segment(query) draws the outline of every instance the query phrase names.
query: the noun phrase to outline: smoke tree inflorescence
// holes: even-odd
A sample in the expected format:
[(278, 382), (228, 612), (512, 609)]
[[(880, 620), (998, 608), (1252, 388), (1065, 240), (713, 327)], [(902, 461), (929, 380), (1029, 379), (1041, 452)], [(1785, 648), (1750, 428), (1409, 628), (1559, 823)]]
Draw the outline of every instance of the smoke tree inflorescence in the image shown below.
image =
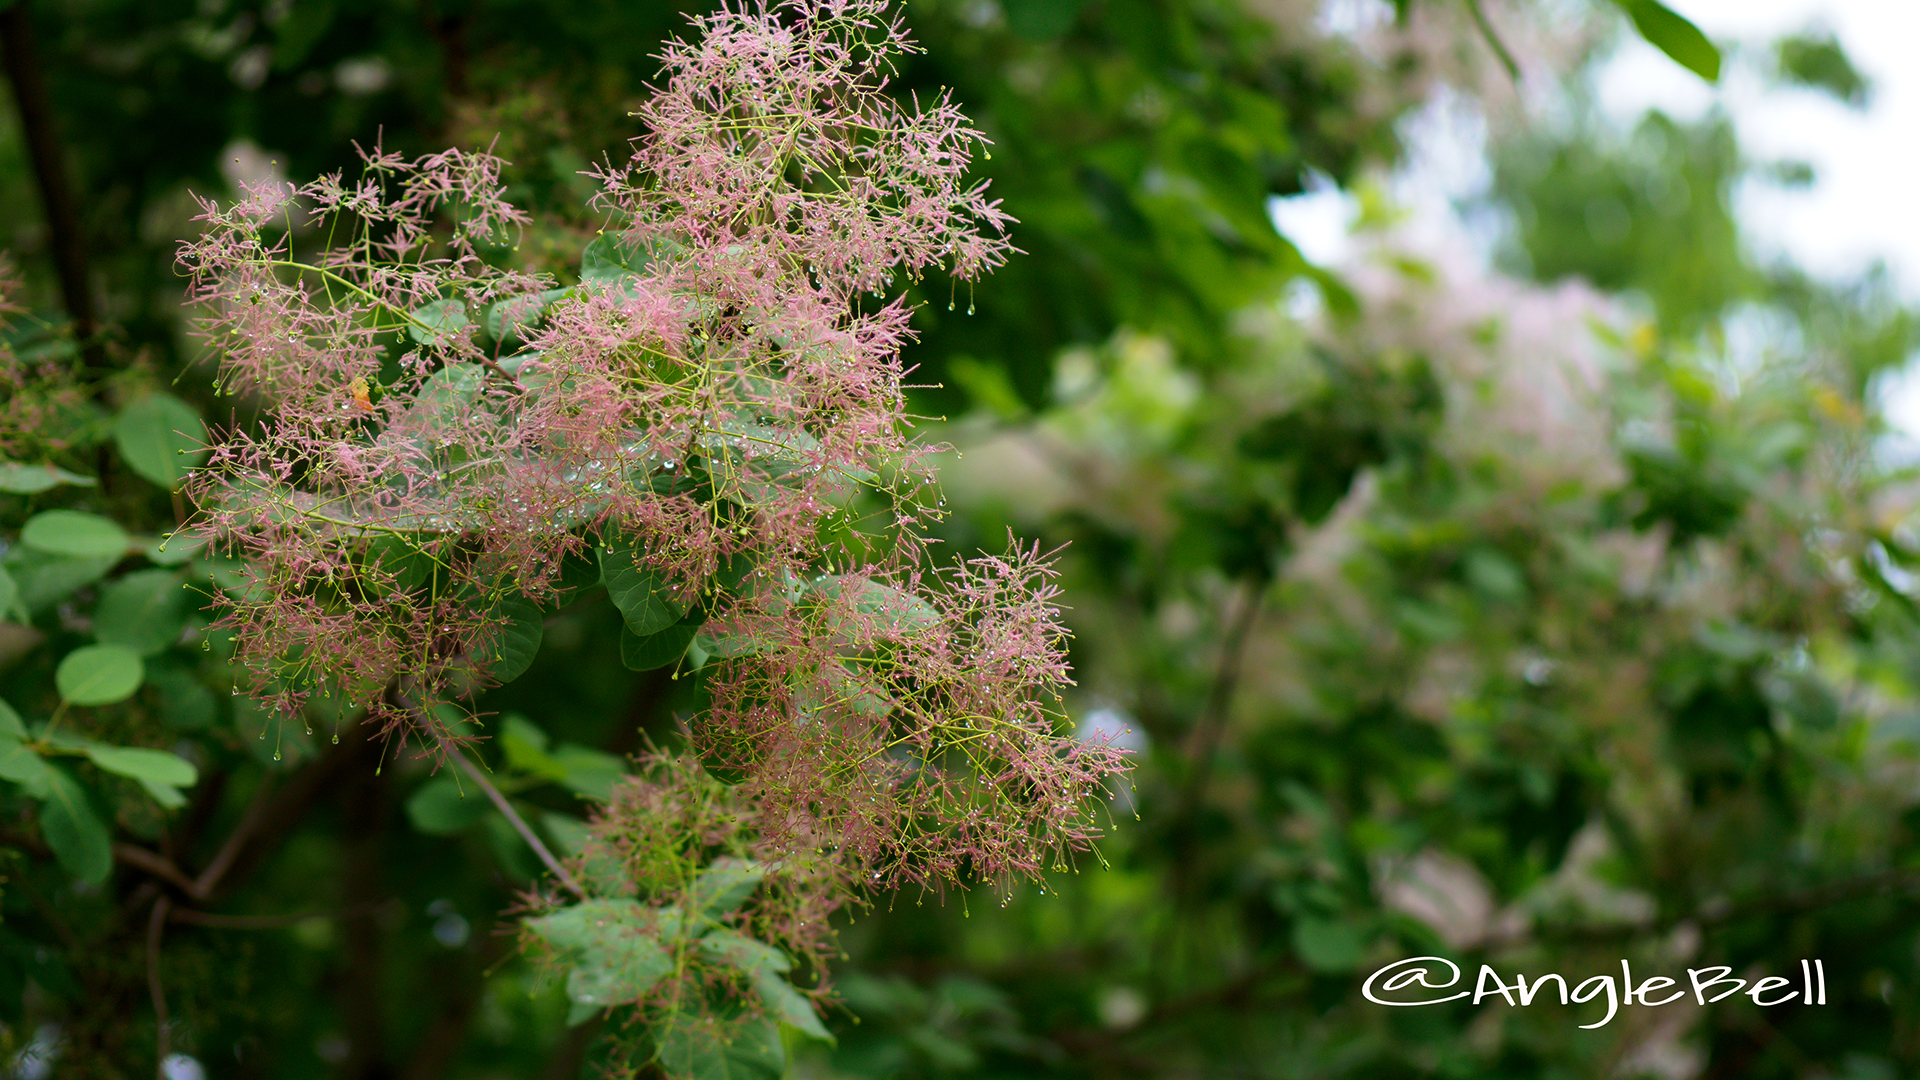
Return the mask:
[[(915, 47), (876, 0), (726, 10), (696, 20), (693, 41), (670, 43), (629, 161), (597, 170), (607, 228), (585, 248), (577, 284), (507, 269), (525, 215), (503, 199), (500, 160), (456, 150), (411, 160), (375, 146), (357, 178), (250, 187), (236, 205), (205, 204), (205, 234), (182, 251), (226, 391), (266, 402), (262, 423), (226, 431), (188, 488), (200, 511), (191, 532), (235, 561), (217, 601), (254, 695), (286, 723), (325, 699), (446, 761), (476, 737), (462, 705), (477, 689), (516, 677), (538, 648), (544, 615), (585, 589), (605, 587), (624, 618), (623, 660), (706, 679), (711, 704), (688, 729), (689, 756), (651, 755), (599, 813), (583, 849), (562, 864), (525, 926), (563, 967), (579, 1014), (629, 1004), (649, 1034), (638, 1046), (674, 1071), (779, 1045), (773, 1021), (825, 1034), (786, 974), (797, 956), (816, 970), (830, 947), (826, 918), (860, 886), (933, 888), (1044, 875), (1091, 848), (1102, 780), (1126, 766), (1119, 750), (1067, 736), (1058, 692), (1069, 680), (1048, 561), (1032, 549), (935, 564), (922, 530), (939, 505), (930, 464), (906, 417), (899, 349), (910, 336), (905, 286), (935, 272), (971, 283), (1011, 254), (1007, 215), (965, 176), (982, 139), (950, 100), (900, 102), (886, 91), (892, 60)], [(318, 256), (295, 256), (294, 225), (331, 241)]]

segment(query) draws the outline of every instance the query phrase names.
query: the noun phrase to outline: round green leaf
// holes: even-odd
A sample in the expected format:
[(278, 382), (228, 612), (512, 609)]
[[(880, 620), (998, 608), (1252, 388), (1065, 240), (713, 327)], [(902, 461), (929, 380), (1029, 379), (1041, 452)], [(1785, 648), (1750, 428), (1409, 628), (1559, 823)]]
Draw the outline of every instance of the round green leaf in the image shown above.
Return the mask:
[(100, 515), (68, 510), (49, 510), (36, 515), (25, 524), (21, 536), (23, 543), (44, 553), (73, 557), (100, 557), (125, 555), (131, 543), (129, 535), (114, 522)]
[(631, 548), (623, 548), (616, 543), (603, 545), (598, 549), (602, 579), (616, 608), (620, 610), (629, 630), (639, 638), (654, 635), (672, 626), (685, 615), (688, 606), (668, 592), (668, 583), (643, 562)]
[(129, 574), (110, 583), (102, 588), (94, 619), (94, 634), (104, 644), (120, 645), (144, 656), (157, 655), (180, 639), (190, 607), (189, 596), (178, 573), (169, 570), (151, 569)]
[(609, 281), (643, 271), (650, 261), (650, 256), (643, 246), (629, 242), (619, 235), (602, 234), (588, 243), (583, 251), (581, 276), (583, 281)]
[(8, 552), (5, 559), (8, 573), (19, 589), (14, 611), (24, 608), (31, 613), (43, 610), (80, 588), (103, 577), (121, 559), (119, 554), (73, 557), (52, 554), (22, 545)]
[(433, 345), (457, 333), (469, 325), (463, 301), (455, 299), (441, 299), (422, 306), (412, 313), (413, 320), (408, 326), (408, 331), (413, 340), (423, 345)]
[(436, 371), (424, 381), (415, 396), (413, 408), (436, 417), (444, 424), (457, 424), (473, 406), (483, 383), (483, 370), (478, 363), (457, 363), (448, 365)]
[(116, 645), (94, 645), (74, 650), (61, 661), (55, 673), (56, 686), (63, 700), (72, 705), (103, 705), (125, 700), (137, 690), (144, 678), (144, 666), (139, 655), (130, 649)]
[(537, 604), (520, 596), (504, 598), (496, 612), (504, 621), (491, 645), (488, 667), (489, 674), (502, 684), (515, 680), (528, 669), (539, 649), (543, 635), (543, 612)]
[(678, 660), (686, 651), (703, 620), (695, 614), (656, 633), (645, 637), (634, 634), (630, 628), (622, 627), (620, 645), (622, 663), (631, 670), (641, 671), (657, 669)]
[(165, 393), (153, 393), (134, 402), (121, 413), (114, 427), (114, 440), (123, 458), (144, 479), (169, 490), (177, 488), (189, 471), (203, 461), (207, 452), (207, 431), (197, 411), (184, 401)]

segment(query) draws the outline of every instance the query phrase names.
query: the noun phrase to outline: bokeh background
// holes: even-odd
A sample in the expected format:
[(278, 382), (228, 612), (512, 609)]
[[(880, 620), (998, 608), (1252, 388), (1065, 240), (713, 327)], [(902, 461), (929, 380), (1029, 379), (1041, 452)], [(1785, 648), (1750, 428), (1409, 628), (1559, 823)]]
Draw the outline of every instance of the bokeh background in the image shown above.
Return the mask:
[[(1013, 897), (882, 895), (844, 926), (836, 1046), (812, 1046), (796, 1070), (809, 1077), (1619, 1077), (1886, 1080), (1920, 1071), (1920, 562), (1911, 380), (1920, 243), (1903, 164), (1917, 109), (1895, 5), (1677, 4), (1723, 47), (1715, 86), (1645, 45), (1616, 5), (1582, 0), (909, 0), (900, 9), (926, 50), (899, 71), (900, 94), (949, 88), (995, 145), (982, 163), (1026, 253), (973, 290), (927, 287), (911, 352), (925, 437), (945, 443), (946, 549), (1000, 548), (1009, 532), (1060, 554), (1081, 733), (1116, 737), (1137, 752), (1100, 857)], [(596, 220), (583, 168), (623, 149), (661, 38), (685, 27), (676, 5), (605, 0), (0, 0), (10, 97), (0, 115), (0, 241), (26, 280), (13, 348), (104, 379), (98, 408), (157, 384), (220, 418), (173, 259), (201, 196), (351, 167), (354, 141), (409, 152), (492, 145), (539, 224), (521, 248), (528, 267), (570, 278)], [(127, 784), (113, 827), (201, 866), (256, 801), (276, 813), (202, 923), (166, 935), (173, 1077), (562, 1078), (591, 1075), (602, 1021), (568, 1029), (560, 986), (515, 951), (510, 909), (538, 866), (497, 816), (436, 813), (424, 762), (377, 762), (379, 747), (262, 729), (214, 652), (186, 644), (151, 658), (152, 684), (108, 721), (125, 739), (186, 747), (204, 773), (190, 809), (164, 820)], [(0, 1065), (20, 1077), (153, 1076), (155, 1043), (137, 868), (77, 891), (21, 825), (27, 802), (8, 791), (0, 893)], [(1632, 1007), (1599, 1028), (1597, 1006), (1379, 1008), (1359, 995), (1367, 972), (1426, 953), (1515, 973), (1676, 975), (1691, 966), (1795, 977), (1802, 957), (1823, 961), (1828, 1004)], [(613, 648), (620, 616), (607, 604), (555, 616), (531, 672), (481, 701), (562, 743), (625, 756), (700, 706), (698, 682), (625, 671)], [(83, 505), (164, 530), (177, 512), (160, 490), (127, 481), (103, 434), (61, 459), (101, 488), (0, 494), (0, 535), (49, 505)], [(55, 659), (92, 632), (71, 604), (27, 598), (0, 631), (0, 697), (22, 707), (46, 697)], [(514, 794), (532, 812), (579, 814), (575, 789), (534, 779)], [(64, 197), (42, 199), (47, 162)]]

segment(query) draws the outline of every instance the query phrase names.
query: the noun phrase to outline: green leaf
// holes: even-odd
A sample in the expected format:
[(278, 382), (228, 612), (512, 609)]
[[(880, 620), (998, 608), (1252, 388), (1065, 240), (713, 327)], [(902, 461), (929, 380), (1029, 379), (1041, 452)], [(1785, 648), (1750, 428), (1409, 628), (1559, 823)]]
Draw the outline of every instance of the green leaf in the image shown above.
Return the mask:
[(392, 584), (383, 586), (408, 594), (431, 580), (435, 567), (434, 556), (406, 537), (383, 534), (368, 538), (361, 561), (364, 566), (378, 566), (381, 574), (390, 576)]
[(548, 306), (571, 291), (565, 287), (538, 292), (507, 297), (491, 305), (486, 316), (487, 334), (498, 342), (521, 338), (521, 328), (534, 326), (541, 320)]
[(112, 863), (110, 834), (90, 804), (84, 789), (64, 768), (49, 765), (46, 769), (47, 791), (43, 799), (40, 820), (47, 843), (63, 867), (79, 881), (94, 884), (104, 882), (111, 870)]
[(145, 537), (137, 538), (135, 544), (142, 546), (142, 552), (149, 561), (162, 566), (175, 566), (186, 562), (202, 552), (208, 544), (205, 536), (173, 537), (147, 544)]
[(1721, 53), (1695, 24), (1656, 0), (1615, 0), (1628, 13), (1641, 36), (1672, 59), (1711, 83), (1717, 82), (1722, 60)]
[(776, 1023), (762, 1018), (730, 1023), (718, 1016), (680, 1014), (672, 1018), (657, 1035), (659, 1063), (669, 1076), (705, 1080), (776, 1080), (786, 1072), (786, 1055)]
[(586, 747), (570, 744), (563, 744), (552, 752), (551, 759), (563, 772), (560, 782), (578, 796), (601, 802), (610, 802), (612, 785), (627, 772), (620, 757)]
[(658, 669), (674, 662), (686, 651), (702, 621), (700, 615), (692, 615), (653, 635), (642, 637), (623, 626), (620, 643), (622, 663), (631, 670), (642, 671)]
[(544, 810), (540, 815), (540, 822), (551, 844), (560, 850), (556, 853), (568, 857), (576, 857), (583, 851), (589, 834), (586, 823), (576, 818)]
[(760, 971), (753, 976), (753, 984), (763, 1001), (778, 1019), (814, 1038), (831, 1043), (835, 1041), (830, 1032), (826, 1029), (809, 1000), (802, 995), (782, 976), (770, 971)]
[(687, 611), (687, 604), (670, 592), (668, 583), (653, 571), (631, 547), (622, 547), (616, 538), (598, 548), (601, 577), (615, 606), (621, 613), (628, 629), (635, 635), (644, 638), (667, 629), (683, 618)]
[(101, 578), (120, 561), (120, 554), (77, 557), (51, 554), (21, 545), (7, 552), (4, 565), (19, 589), (18, 606), (33, 612), (42, 611), (80, 588)]
[(699, 940), (700, 950), (713, 959), (750, 974), (766, 971), (784, 973), (791, 969), (791, 961), (779, 950), (756, 940), (725, 929), (713, 929)]
[(132, 573), (113, 581), (102, 589), (94, 618), (94, 637), (104, 644), (121, 645), (143, 656), (154, 656), (180, 640), (190, 608), (190, 596), (179, 573), (162, 569), (150, 569)]
[(875, 581), (861, 575), (824, 575), (814, 580), (809, 587), (812, 592), (830, 598), (847, 596), (855, 610), (864, 615), (874, 616), (885, 627), (896, 632), (911, 633), (925, 630), (940, 623), (940, 615), (932, 605), (913, 593)]
[(10, 736), (18, 740), (24, 740), (29, 737), (23, 722), (16, 711), (4, 700), (0, 700), (0, 736)]
[(503, 720), (498, 740), (510, 768), (564, 785), (580, 796), (604, 802), (609, 800), (612, 784), (626, 772), (620, 757), (573, 744), (563, 744), (549, 753), (549, 738), (543, 730), (521, 714), (509, 713)]
[(697, 878), (690, 889), (691, 903), (698, 905), (705, 918), (715, 919), (735, 911), (752, 894), (764, 877), (764, 870), (752, 862), (730, 858), (715, 859), (715, 862)]
[(658, 909), (629, 899), (588, 900), (554, 913), (526, 921), (526, 927), (553, 947), (561, 960), (571, 968), (565, 988), (570, 1001), (593, 1010), (634, 1001), (673, 970), (673, 957), (667, 943), (679, 938), (682, 928), (681, 912), (673, 908)]
[(144, 680), (144, 665), (139, 655), (128, 648), (116, 645), (96, 645), (75, 649), (61, 661), (55, 672), (55, 682), (62, 699), (69, 704), (85, 706), (110, 704), (129, 698)]
[(208, 451), (207, 431), (197, 411), (187, 403), (169, 394), (156, 392), (137, 400), (121, 412), (114, 426), (114, 440), (124, 460), (143, 478), (170, 491), (178, 487), (190, 470), (203, 463)]
[(496, 607), (496, 613), (505, 620), (498, 630), (492, 644), (492, 652), (487, 669), (492, 678), (503, 684), (514, 680), (527, 671), (539, 650), (543, 635), (544, 614), (538, 605), (520, 595), (505, 597)]
[(503, 719), (498, 741), (509, 768), (559, 782), (565, 777), (565, 769), (546, 752), (550, 740), (545, 731), (521, 714), (509, 713)]
[(20, 537), (23, 543), (42, 552), (67, 557), (118, 557), (126, 554), (131, 544), (129, 535), (114, 522), (98, 515), (70, 510), (49, 510), (36, 515), (25, 524)]
[(197, 771), (191, 763), (172, 753), (147, 748), (95, 745), (87, 748), (88, 755), (99, 768), (141, 781), (176, 787), (188, 787), (197, 783)]
[(456, 299), (441, 299), (424, 305), (414, 311), (408, 327), (409, 336), (417, 343), (432, 346), (448, 340), (470, 324), (463, 301)]
[(583, 250), (581, 275), (582, 281), (609, 281), (644, 271), (649, 261), (649, 256), (644, 247), (629, 242), (617, 234), (603, 234), (589, 242)]
[(449, 426), (458, 423), (477, 399), (483, 380), (483, 369), (476, 363), (456, 363), (447, 365), (437, 370), (424, 381), (415, 396), (413, 408), (434, 414)]
[(174, 754), (151, 749), (102, 745), (91, 745), (86, 748), (87, 756), (101, 769), (135, 779), (164, 807), (172, 809), (185, 805), (185, 799), (178, 789), (194, 785), (197, 781), (197, 772), (192, 764)]
[(430, 779), (408, 798), (405, 808), (410, 821), (418, 831), (432, 835), (455, 835), (463, 832), (482, 820), (493, 808), (492, 803), (474, 785), (461, 786), (451, 774)]
[(756, 655), (761, 649), (761, 640), (752, 635), (719, 633), (708, 630), (698, 634), (690, 649), (699, 649), (695, 658), (700, 662), (690, 665), (695, 671), (704, 666), (706, 661), (713, 658), (728, 659), (744, 656)]
[(0, 734), (0, 778), (18, 784), (32, 797), (45, 799), (51, 790), (51, 768), (33, 748), (10, 736)]
[(0, 463), (0, 491), (22, 494), (32, 494), (44, 491), (61, 484), (92, 486), (98, 483), (95, 479), (63, 470), (51, 464), (32, 465), (6, 461)]

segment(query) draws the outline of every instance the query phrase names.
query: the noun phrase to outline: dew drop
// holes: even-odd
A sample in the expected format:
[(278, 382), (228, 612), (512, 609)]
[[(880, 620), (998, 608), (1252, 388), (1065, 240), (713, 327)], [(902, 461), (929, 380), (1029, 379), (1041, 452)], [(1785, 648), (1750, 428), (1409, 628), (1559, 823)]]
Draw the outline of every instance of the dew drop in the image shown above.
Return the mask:
[(282, 760), (282, 755), (280, 751), (276, 750), (273, 756), (273, 760), (277, 762)]
[(339, 736), (336, 732), (331, 739), (332, 743), (337, 745), (339, 742)]

